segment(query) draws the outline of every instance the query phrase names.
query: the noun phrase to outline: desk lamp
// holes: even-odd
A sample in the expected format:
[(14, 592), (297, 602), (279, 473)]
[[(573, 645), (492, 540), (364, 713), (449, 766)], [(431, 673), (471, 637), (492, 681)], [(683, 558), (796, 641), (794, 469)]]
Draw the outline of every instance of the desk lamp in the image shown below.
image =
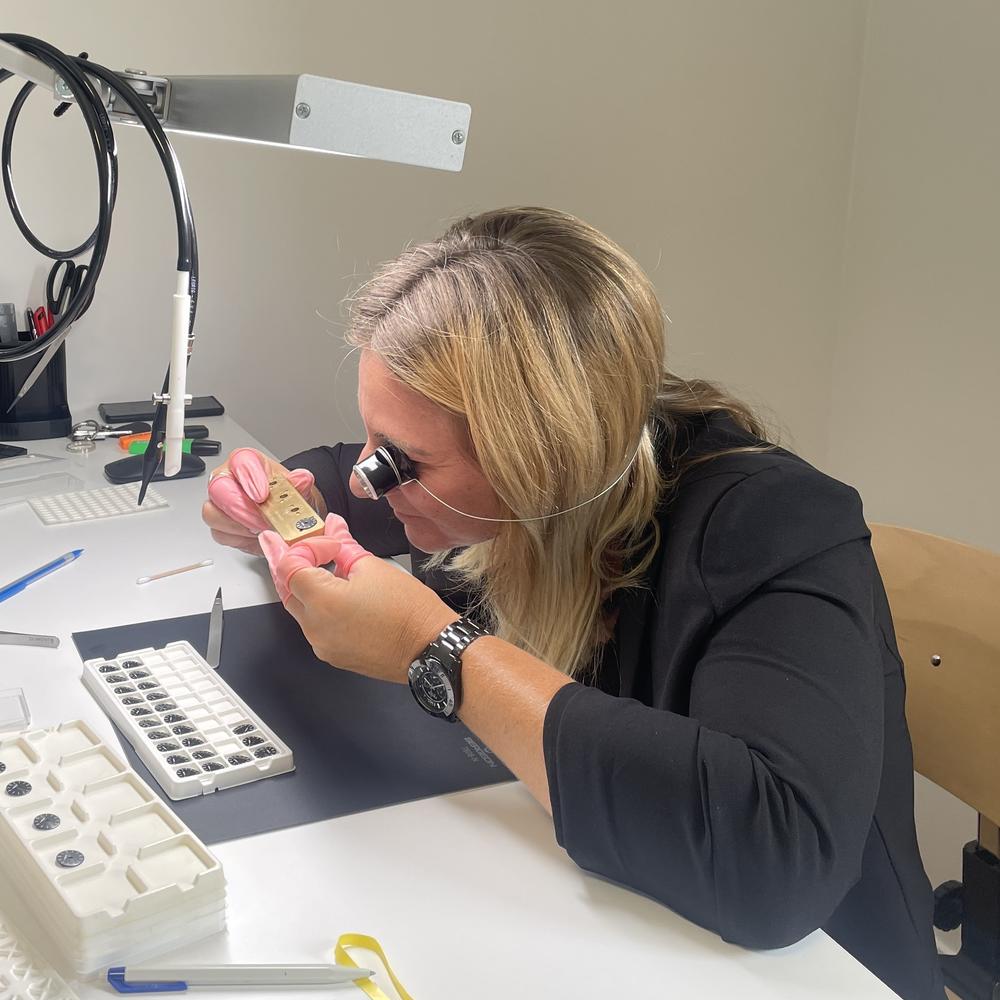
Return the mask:
[[(471, 110), (466, 104), (311, 75), (247, 76), (152, 76), (143, 71), (114, 72), (82, 56), (70, 56), (46, 42), (26, 35), (0, 33), (0, 83), (15, 75), (26, 81), (12, 104), (3, 137), (2, 178), (7, 201), (19, 229), (33, 247), (54, 260), (71, 260), (90, 249), (89, 269), (76, 295), (43, 338), (0, 350), (0, 363), (42, 355), (17, 392), (20, 399), (34, 384), (92, 298), (107, 251), (116, 193), (118, 167), (112, 122), (143, 127), (156, 148), (170, 187), (178, 231), (177, 277), (173, 301), (169, 363), (161, 391), (151, 395), (155, 405), (150, 443), (144, 455), (139, 504), (161, 461), (165, 477), (175, 476), (181, 467), (187, 367), (193, 350), (198, 281), (198, 257), (194, 222), (179, 162), (164, 132), (172, 131), (374, 159), (452, 171), (462, 169)], [(83, 114), (96, 157), (100, 194), (98, 223), (88, 239), (72, 250), (49, 248), (32, 233), (18, 208), (10, 167), (11, 141), (20, 109), (36, 85), (46, 89), (59, 102), (54, 114), (61, 115), (74, 102)]]

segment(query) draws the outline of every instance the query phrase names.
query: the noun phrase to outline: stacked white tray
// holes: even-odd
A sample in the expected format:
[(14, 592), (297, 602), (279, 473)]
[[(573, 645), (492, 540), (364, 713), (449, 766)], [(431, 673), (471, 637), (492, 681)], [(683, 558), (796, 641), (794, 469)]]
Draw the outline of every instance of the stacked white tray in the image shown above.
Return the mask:
[(294, 770), (293, 753), (188, 642), (178, 641), (159, 649), (148, 648), (122, 654), (112, 659), (93, 659), (85, 661), (81, 680), (131, 744), (170, 799), (180, 800)]
[(19, 896), (18, 902), (47, 933), (64, 966), (82, 977), (114, 965), (137, 962), (201, 939), (225, 928), (225, 879), (219, 862), (143, 781), (80, 720), (49, 730), (31, 730), (0, 739), (0, 868)]
[(78, 1000), (77, 996), (45, 961), (35, 954), (4, 914), (0, 913), (0, 1000)]

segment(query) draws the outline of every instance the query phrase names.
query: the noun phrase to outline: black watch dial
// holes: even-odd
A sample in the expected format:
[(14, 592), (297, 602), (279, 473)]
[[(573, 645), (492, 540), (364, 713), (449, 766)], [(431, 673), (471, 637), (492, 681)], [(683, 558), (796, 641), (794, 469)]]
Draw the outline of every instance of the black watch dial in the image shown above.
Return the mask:
[(447, 673), (440, 661), (430, 656), (414, 665), (411, 671), (409, 680), (411, 689), (419, 704), (428, 712), (437, 716), (450, 716), (455, 710), (455, 698), (453, 686)]

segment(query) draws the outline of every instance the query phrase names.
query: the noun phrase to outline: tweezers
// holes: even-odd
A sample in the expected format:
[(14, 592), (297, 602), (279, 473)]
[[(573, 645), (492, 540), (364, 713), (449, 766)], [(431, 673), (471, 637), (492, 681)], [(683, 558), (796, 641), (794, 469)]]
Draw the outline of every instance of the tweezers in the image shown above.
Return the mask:
[(211, 667), (216, 669), (219, 667), (222, 641), (223, 617), (222, 589), (220, 586), (215, 597), (210, 616), (209, 634), (206, 655), (206, 661)]
[(0, 630), (0, 645), (18, 645), (51, 648), (57, 648), (60, 643), (59, 637), (53, 636), (12, 632)]

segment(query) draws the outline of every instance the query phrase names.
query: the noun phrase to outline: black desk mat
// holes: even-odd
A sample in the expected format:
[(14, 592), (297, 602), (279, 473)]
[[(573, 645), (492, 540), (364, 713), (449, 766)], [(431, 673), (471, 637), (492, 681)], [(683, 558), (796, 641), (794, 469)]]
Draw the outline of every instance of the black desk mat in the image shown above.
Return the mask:
[[(513, 780), (513, 774), (460, 723), (449, 724), (428, 715), (418, 707), (407, 687), (369, 679), (319, 662), (295, 622), (279, 603), (226, 610), (219, 674), (294, 752), (295, 771), (182, 801), (164, 800), (203, 841), (209, 844), (446, 793)], [(203, 654), (207, 643), (209, 614), (204, 614), (77, 633), (72, 636), (82, 659), (109, 658), (125, 652), (186, 640)], [(119, 737), (130, 765), (158, 792), (162, 790), (123, 736)]]

